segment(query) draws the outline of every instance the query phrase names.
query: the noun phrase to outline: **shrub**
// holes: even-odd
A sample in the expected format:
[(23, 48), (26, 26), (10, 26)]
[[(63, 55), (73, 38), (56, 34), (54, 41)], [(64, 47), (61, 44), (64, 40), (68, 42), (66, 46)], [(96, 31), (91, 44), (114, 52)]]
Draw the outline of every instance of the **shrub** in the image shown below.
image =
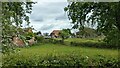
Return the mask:
[(104, 42), (71, 42), (69, 43), (73, 46), (77, 46), (90, 47), (103, 48), (119, 48), (117, 46), (111, 45)]
[(38, 42), (44, 42), (44, 37), (42, 36), (36, 36), (37, 43)]
[(63, 44), (62, 41), (63, 40), (58, 40), (51, 38), (47, 38), (49, 39), (45, 39), (44, 42), (47, 43), (59, 44)]
[(12, 56), (8, 58), (4, 58), (3, 65), (4, 66), (25, 66), (23, 67), (30, 66), (50, 66), (48, 67), (55, 66), (72, 66), (76, 67), (81, 66), (79, 67), (93, 66), (107, 68), (105, 67), (115, 68), (119, 68), (118, 65), (119, 61), (116, 59), (110, 58), (110, 59), (100, 55), (96, 56), (96, 58), (92, 58), (80, 56), (75, 54), (69, 55), (67, 55), (67, 54), (63, 56), (50, 54), (50, 55), (45, 56), (47, 57), (33, 56), (27, 58), (23, 58), (23, 56), (21, 55), (19, 55), (19, 58), (14, 56)]

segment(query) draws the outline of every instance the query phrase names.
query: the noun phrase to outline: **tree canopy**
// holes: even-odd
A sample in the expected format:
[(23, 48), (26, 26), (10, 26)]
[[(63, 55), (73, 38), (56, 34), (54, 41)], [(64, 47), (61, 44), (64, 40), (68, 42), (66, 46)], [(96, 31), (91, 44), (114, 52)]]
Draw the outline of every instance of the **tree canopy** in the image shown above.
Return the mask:
[[(30, 14), (32, 9), (32, 4), (34, 4), (34, 2), (2, 2), (2, 11), (1, 9), (2, 13), (2, 42), (3, 50), (1, 51), (6, 52), (7, 49), (8, 51), (10, 47), (11, 48), (12, 45), (11, 40), (12, 35), (16, 34), (20, 34), (17, 32), (19, 32), (19, 28), (22, 27), (22, 24), (24, 20), (26, 24), (29, 24), (30, 23), (29, 20), (28, 14)], [(16, 27), (13, 27), (13, 23), (14, 25)]]
[(74, 24), (73, 28), (80, 28), (85, 26), (85, 24), (89, 24), (92, 25), (97, 26), (97, 29), (102, 32), (103, 32), (106, 37), (106, 41), (114, 43), (115, 42), (117, 46), (120, 40), (120, 33), (119, 35), (120, 31), (120, 2), (70, 2), (68, 6), (63, 9), (67, 12), (68, 16), (69, 19), (72, 20), (73, 25)]
[(69, 37), (71, 33), (70, 29), (64, 29), (60, 31), (60, 35), (62, 39), (62, 41), (63, 43), (65, 39), (69, 38)]

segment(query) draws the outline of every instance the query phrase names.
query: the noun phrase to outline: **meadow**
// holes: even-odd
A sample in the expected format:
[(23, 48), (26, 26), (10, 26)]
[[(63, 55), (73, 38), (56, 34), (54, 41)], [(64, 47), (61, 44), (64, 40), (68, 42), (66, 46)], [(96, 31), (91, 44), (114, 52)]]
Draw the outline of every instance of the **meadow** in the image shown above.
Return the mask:
[[(83, 63), (83, 67), (85, 65), (86, 67), (86, 65), (88, 66), (104, 64), (108, 64), (109, 62), (113, 62), (114, 65), (116, 65), (118, 61), (117, 62), (118, 58), (118, 50), (116, 49), (97, 48), (87, 47), (76, 46), (72, 46), (67, 44), (67, 45), (58, 44), (48, 43), (38, 43), (32, 46), (21, 48), (17, 48), (18, 51), (15, 53), (13, 53), (8, 56), (9, 55), (4, 55), (3, 58), (3, 60), (5, 60), (3, 63), (3, 65), (7, 66), (8, 65), (9, 67), (10, 63), (12, 65), (24, 65), (24, 64), (28, 65), (32, 64), (34, 66), (35, 65), (40, 65), (47, 66), (54, 65), (52, 66), (56, 65), (61, 66), (59, 65), (64, 65), (66, 64), (71, 65), (72, 62), (73, 66), (77, 64), (76, 62)], [(65, 42), (68, 43), (66, 42), (77, 41), (75, 42), (79, 41), (86, 42), (86, 41), (97, 42), (99, 42), (95, 40), (97, 39), (94, 40), (78, 39), (66, 39)], [(102, 62), (104, 63), (97, 62), (100, 60), (101, 62), (101, 59), (98, 58), (101, 58), (102, 56)], [(89, 60), (85, 60), (88, 59), (92, 61), (89, 62), (87, 61)], [(81, 61), (81, 58), (83, 58), (85, 59)], [(60, 60), (58, 61), (52, 61), (54, 60)], [(45, 63), (44, 61), (46, 60), (47, 62)], [(31, 61), (35, 61), (32, 63), (31, 62)], [(62, 63), (67, 62), (64, 64)], [(93, 61), (94, 59), (95, 61), (95, 62)], [(29, 62), (29, 63), (27, 62), (28, 60)], [(86, 62), (83, 62), (84, 61)], [(91, 65), (90, 63), (91, 62)]]
[(0, 68), (2, 65), (2, 53), (0, 53)]
[(100, 55), (107, 56), (105, 57), (112, 58), (117, 58), (118, 56), (118, 50), (112, 49), (101, 49), (95, 48), (83, 47), (67, 46), (59, 44), (51, 44), (47, 43), (49, 44), (42, 44), (30, 47), (23, 48), (19, 48), (20, 50), (19, 54), (20, 54), (27, 57), (29, 56), (36, 55), (45, 56), (49, 54), (62, 55), (69, 54), (73, 54), (74, 53), (80, 55), (87, 56), (93, 58), (95, 58), (95, 56)]

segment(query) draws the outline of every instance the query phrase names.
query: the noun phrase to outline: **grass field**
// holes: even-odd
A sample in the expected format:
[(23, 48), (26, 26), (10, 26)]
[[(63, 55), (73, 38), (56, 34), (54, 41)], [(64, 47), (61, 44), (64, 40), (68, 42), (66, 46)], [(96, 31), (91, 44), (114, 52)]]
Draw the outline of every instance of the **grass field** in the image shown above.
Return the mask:
[[(84, 43), (89, 43), (87, 42), (95, 43), (99, 43), (103, 42), (102, 39), (102, 38), (68, 38), (68, 39), (63, 40), (65, 41), (65, 44), (70, 45), (70, 41), (71, 42)], [(61, 38), (56, 38), (56, 40), (61, 40)], [(99, 42), (100, 39), (102, 40), (100, 41)]]
[(89, 39), (83, 38), (85, 39), (77, 38), (69, 38), (64, 41), (73, 42), (100, 42), (98, 40), (100, 39), (98, 38), (93, 38)]
[[(83, 47), (67, 46), (62, 45), (58, 44), (41, 44), (37, 46), (35, 46), (24, 48), (20, 48), (20, 50), (19, 54), (22, 55), (27, 58), (27, 57), (36, 55), (43, 56), (43, 57), (49, 54), (58, 55), (60, 55), (73, 54), (73, 53), (78, 55), (87, 56), (93, 58), (94, 58), (98, 55), (102, 55), (106, 57), (111, 58), (112, 57), (113, 58), (117, 58), (118, 56), (118, 50), (106, 49), (99, 49), (95, 48)], [(16, 54), (18, 54), (17, 52)]]
[[(2, 61), (6, 60), (5, 65), (8, 64), (13, 64), (13, 65), (17, 63), (23, 64), (24, 66), (24, 63), (20, 63), (23, 62), (25, 62), (25, 64), (28, 63), (30, 60), (30, 65), (31, 64), (35, 65), (33, 64), (34, 63), (39, 64), (39, 62), (35, 62), (38, 61), (40, 61), (41, 65), (42, 64), (44, 64), (44, 62), (42, 63), (42, 59), (41, 61), (38, 59), (41, 57), (48, 57), (48, 62), (50, 58), (55, 59), (51, 57), (53, 56), (64, 57), (65, 55), (65, 58), (60, 58), (58, 59), (63, 59), (63, 60), (62, 64), (64, 61), (64, 60), (68, 58), (69, 59), (67, 56), (79, 57), (83, 56), (81, 57), (88, 57), (90, 59), (95, 59), (99, 58), (96, 56), (100, 55), (106, 57), (108, 59), (112, 59), (110, 58), (118, 60), (118, 50), (116, 49), (112, 49), (98, 48), (86, 47), (76, 46), (64, 45), (60, 44), (44, 43), (37, 43), (36, 45), (28, 47), (20, 48), (16, 48), (21, 51), (19, 51), (15, 53), (13, 53), (8, 56), (9, 55), (5, 55), (3, 56), (4, 60)], [(84, 42), (88, 41), (95, 42), (99, 42), (95, 40), (89, 40), (73, 39), (75, 40), (71, 39), (67, 39), (66, 41), (65, 39), (65, 42), (78, 41), (76, 42), (80, 41)], [(75, 60), (72, 60), (72, 63), (74, 63), (73, 61)], [(31, 62), (32, 60), (34, 62), (32, 63)], [(70, 61), (68, 60), (64, 62)], [(47, 63), (48, 65), (49, 67), (49, 63)], [(51, 64), (53, 63), (51, 62), (50, 62)], [(59, 63), (60, 62), (56, 63), (59, 64)], [(94, 65), (94, 64), (95, 63), (91, 64)], [(44, 59), (45, 62), (46, 60)], [(77, 58), (76, 60), (78, 61)], [(62, 61), (62, 60), (58, 60), (61, 61)], [(88, 60), (87, 62), (89, 63)], [(83, 64), (84, 66), (84, 63)]]
[(2, 66), (2, 53), (0, 53), (0, 66)]

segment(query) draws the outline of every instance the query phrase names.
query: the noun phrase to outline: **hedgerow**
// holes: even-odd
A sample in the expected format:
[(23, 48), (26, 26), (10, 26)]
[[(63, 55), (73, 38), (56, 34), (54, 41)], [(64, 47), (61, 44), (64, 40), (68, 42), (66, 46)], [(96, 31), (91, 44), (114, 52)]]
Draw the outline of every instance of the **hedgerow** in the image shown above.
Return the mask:
[(117, 49), (119, 47), (112, 44), (111, 45), (104, 42), (71, 42), (69, 43), (73, 46), (77, 46), (90, 47), (100, 48), (104, 48)]
[(30, 66), (46, 66), (44, 67), (48, 66), (46, 67), (58, 66), (58, 67), (62, 66), (66, 66), (79, 67), (100, 67), (107, 68), (105, 67), (114, 68), (119, 68), (118, 64), (119, 64), (120, 61), (116, 60), (118, 59), (108, 58), (107, 58), (101, 55), (97, 55), (96, 58), (90, 58), (87, 56), (82, 56), (74, 54), (68, 55), (67, 54), (62, 56), (58, 55), (48, 54), (50, 55), (44, 56), (46, 57), (36, 56), (38, 55), (31, 56), (27, 58), (25, 58), (21, 55), (20, 55), (5, 57), (2, 59), (4, 60), (2, 65), (3, 67), (4, 68), (4, 67), (15, 66), (21, 66), (25, 67)]

